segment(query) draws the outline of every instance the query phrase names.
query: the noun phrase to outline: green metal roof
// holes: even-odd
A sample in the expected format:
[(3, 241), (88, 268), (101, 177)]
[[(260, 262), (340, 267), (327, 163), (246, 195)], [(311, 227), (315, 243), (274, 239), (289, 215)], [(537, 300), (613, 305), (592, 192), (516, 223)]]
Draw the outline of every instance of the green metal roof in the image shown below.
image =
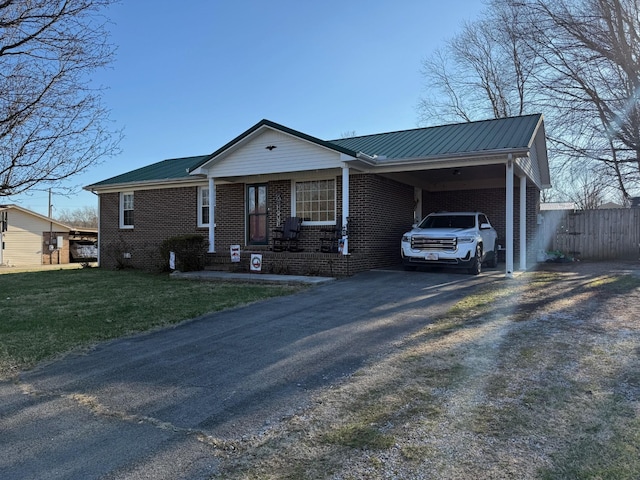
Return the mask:
[(399, 159), (441, 157), (450, 155), (488, 151), (528, 148), (541, 118), (540, 114), (462, 123), (378, 134), (333, 140), (329, 143), (358, 152), (362, 152), (370, 156), (386, 157), (390, 159)]
[(528, 149), (542, 117), (540, 114), (422, 128), (326, 141), (325, 141), (267, 120), (262, 120), (252, 127), (210, 155), (196, 156), (164, 160), (87, 186), (87, 190), (115, 185), (165, 181), (179, 181), (193, 178), (189, 173), (213, 159), (263, 127), (273, 128), (316, 144), (355, 157), (359, 151), (371, 157), (377, 156), (377, 161), (384, 165), (385, 159), (392, 160), (444, 157), (452, 155), (524, 149)]
[(198, 164), (204, 159), (208, 157), (208, 154), (203, 156), (196, 156), (163, 160), (159, 162), (97, 182), (85, 188), (90, 189), (96, 187), (121, 184), (168, 180), (192, 179), (188, 172), (193, 166)]

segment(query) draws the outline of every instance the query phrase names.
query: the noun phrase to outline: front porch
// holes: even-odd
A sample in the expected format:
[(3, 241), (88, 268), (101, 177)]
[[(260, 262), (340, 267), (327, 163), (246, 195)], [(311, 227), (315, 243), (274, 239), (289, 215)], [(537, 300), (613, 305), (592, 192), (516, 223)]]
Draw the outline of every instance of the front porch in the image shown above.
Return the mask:
[(251, 254), (262, 254), (261, 272), (268, 274), (278, 274), (335, 277), (349, 276), (371, 268), (367, 261), (368, 256), (362, 253), (353, 253), (346, 255), (339, 253), (329, 253), (313, 251), (290, 252), (290, 251), (275, 252), (266, 248), (246, 248), (240, 251), (240, 262), (232, 262), (230, 252), (207, 253), (205, 259), (205, 269), (233, 272), (250, 272)]

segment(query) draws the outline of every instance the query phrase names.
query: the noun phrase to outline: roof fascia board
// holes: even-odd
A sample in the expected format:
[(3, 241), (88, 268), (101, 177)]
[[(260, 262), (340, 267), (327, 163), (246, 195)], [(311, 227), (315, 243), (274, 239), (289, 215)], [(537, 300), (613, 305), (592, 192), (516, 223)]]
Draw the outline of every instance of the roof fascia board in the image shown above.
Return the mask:
[(457, 167), (502, 164), (506, 164), (509, 152), (514, 157), (527, 156), (527, 150), (518, 149), (514, 150), (487, 151), (475, 154), (456, 154), (433, 157), (426, 157), (405, 159), (376, 161), (375, 165), (370, 165), (364, 162), (353, 162), (361, 167), (368, 166), (367, 171), (376, 172), (385, 172), (400, 171), (409, 169), (414, 170), (426, 170), (447, 167)]
[(548, 152), (546, 148), (546, 134), (544, 125), (542, 122), (538, 131), (535, 139), (538, 165), (540, 170), (542, 185), (543, 189), (551, 188), (551, 178), (549, 165)]
[(541, 185), (536, 185), (541, 189), (547, 189), (551, 188), (551, 182), (548, 157), (546, 146), (546, 133), (544, 123), (544, 116), (539, 113), (539, 118), (528, 145), (530, 150), (535, 148), (536, 152), (536, 159), (541, 179)]
[(203, 177), (198, 178), (196, 177), (189, 178), (181, 179), (154, 180), (139, 182), (130, 182), (114, 184), (110, 184), (102, 186), (98, 185), (90, 185), (83, 187), (83, 189), (91, 192), (106, 193), (118, 192), (128, 190), (145, 190), (161, 188), (166, 188), (169, 186), (174, 185), (177, 187), (183, 187), (203, 185), (207, 180)]

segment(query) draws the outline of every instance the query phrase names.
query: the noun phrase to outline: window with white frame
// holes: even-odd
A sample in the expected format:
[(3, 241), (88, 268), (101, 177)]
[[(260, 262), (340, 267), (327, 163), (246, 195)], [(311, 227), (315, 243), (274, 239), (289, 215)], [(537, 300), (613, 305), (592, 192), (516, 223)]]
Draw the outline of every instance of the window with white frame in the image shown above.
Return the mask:
[(301, 217), (306, 224), (334, 224), (336, 217), (336, 196), (335, 179), (320, 180), (304, 181), (295, 182), (294, 193), (295, 216)]
[(134, 224), (134, 192), (120, 192), (120, 228), (133, 228)]
[(210, 210), (209, 197), (209, 187), (198, 187), (198, 226), (208, 226), (210, 222), (209, 221)]

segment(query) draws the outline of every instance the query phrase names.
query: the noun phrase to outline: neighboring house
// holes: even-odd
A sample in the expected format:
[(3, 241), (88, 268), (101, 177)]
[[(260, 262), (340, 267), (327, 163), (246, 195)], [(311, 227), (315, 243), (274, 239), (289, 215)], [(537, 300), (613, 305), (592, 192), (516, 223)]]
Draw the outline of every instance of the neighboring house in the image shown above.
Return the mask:
[(56, 264), (66, 264), (72, 261), (95, 261), (95, 258), (75, 258), (72, 254), (78, 245), (94, 245), (97, 239), (97, 231), (93, 229), (78, 229), (10, 203), (10, 205), (0, 205), (0, 235), (2, 242), (0, 246), (0, 266), (26, 266)]
[[(305, 274), (346, 274), (400, 263), (400, 235), (432, 210), (481, 210), (489, 216), (506, 248), (506, 273), (513, 273), (514, 253), (518, 253), (522, 269), (527, 265), (527, 251), (533, 252), (540, 190), (550, 184), (543, 116), (532, 115), (417, 129), (326, 141), (264, 119), (210, 155), (166, 160), (84, 187), (99, 195), (99, 264), (109, 268), (127, 265), (149, 269), (169, 259), (157, 259), (157, 247), (165, 238), (186, 233), (198, 233), (209, 239), (208, 265), (230, 267), (230, 245), (240, 245), (244, 267), (251, 252), (263, 254), (262, 271)], [(273, 252), (270, 247), (273, 230), (291, 215), (303, 219), (299, 252)], [(319, 251), (325, 229), (344, 227), (344, 247), (338, 252)]]
[(16, 266), (69, 263), (69, 233), (73, 228), (49, 218), (15, 205), (0, 205), (0, 228), (2, 243), (0, 247), (0, 265)]

